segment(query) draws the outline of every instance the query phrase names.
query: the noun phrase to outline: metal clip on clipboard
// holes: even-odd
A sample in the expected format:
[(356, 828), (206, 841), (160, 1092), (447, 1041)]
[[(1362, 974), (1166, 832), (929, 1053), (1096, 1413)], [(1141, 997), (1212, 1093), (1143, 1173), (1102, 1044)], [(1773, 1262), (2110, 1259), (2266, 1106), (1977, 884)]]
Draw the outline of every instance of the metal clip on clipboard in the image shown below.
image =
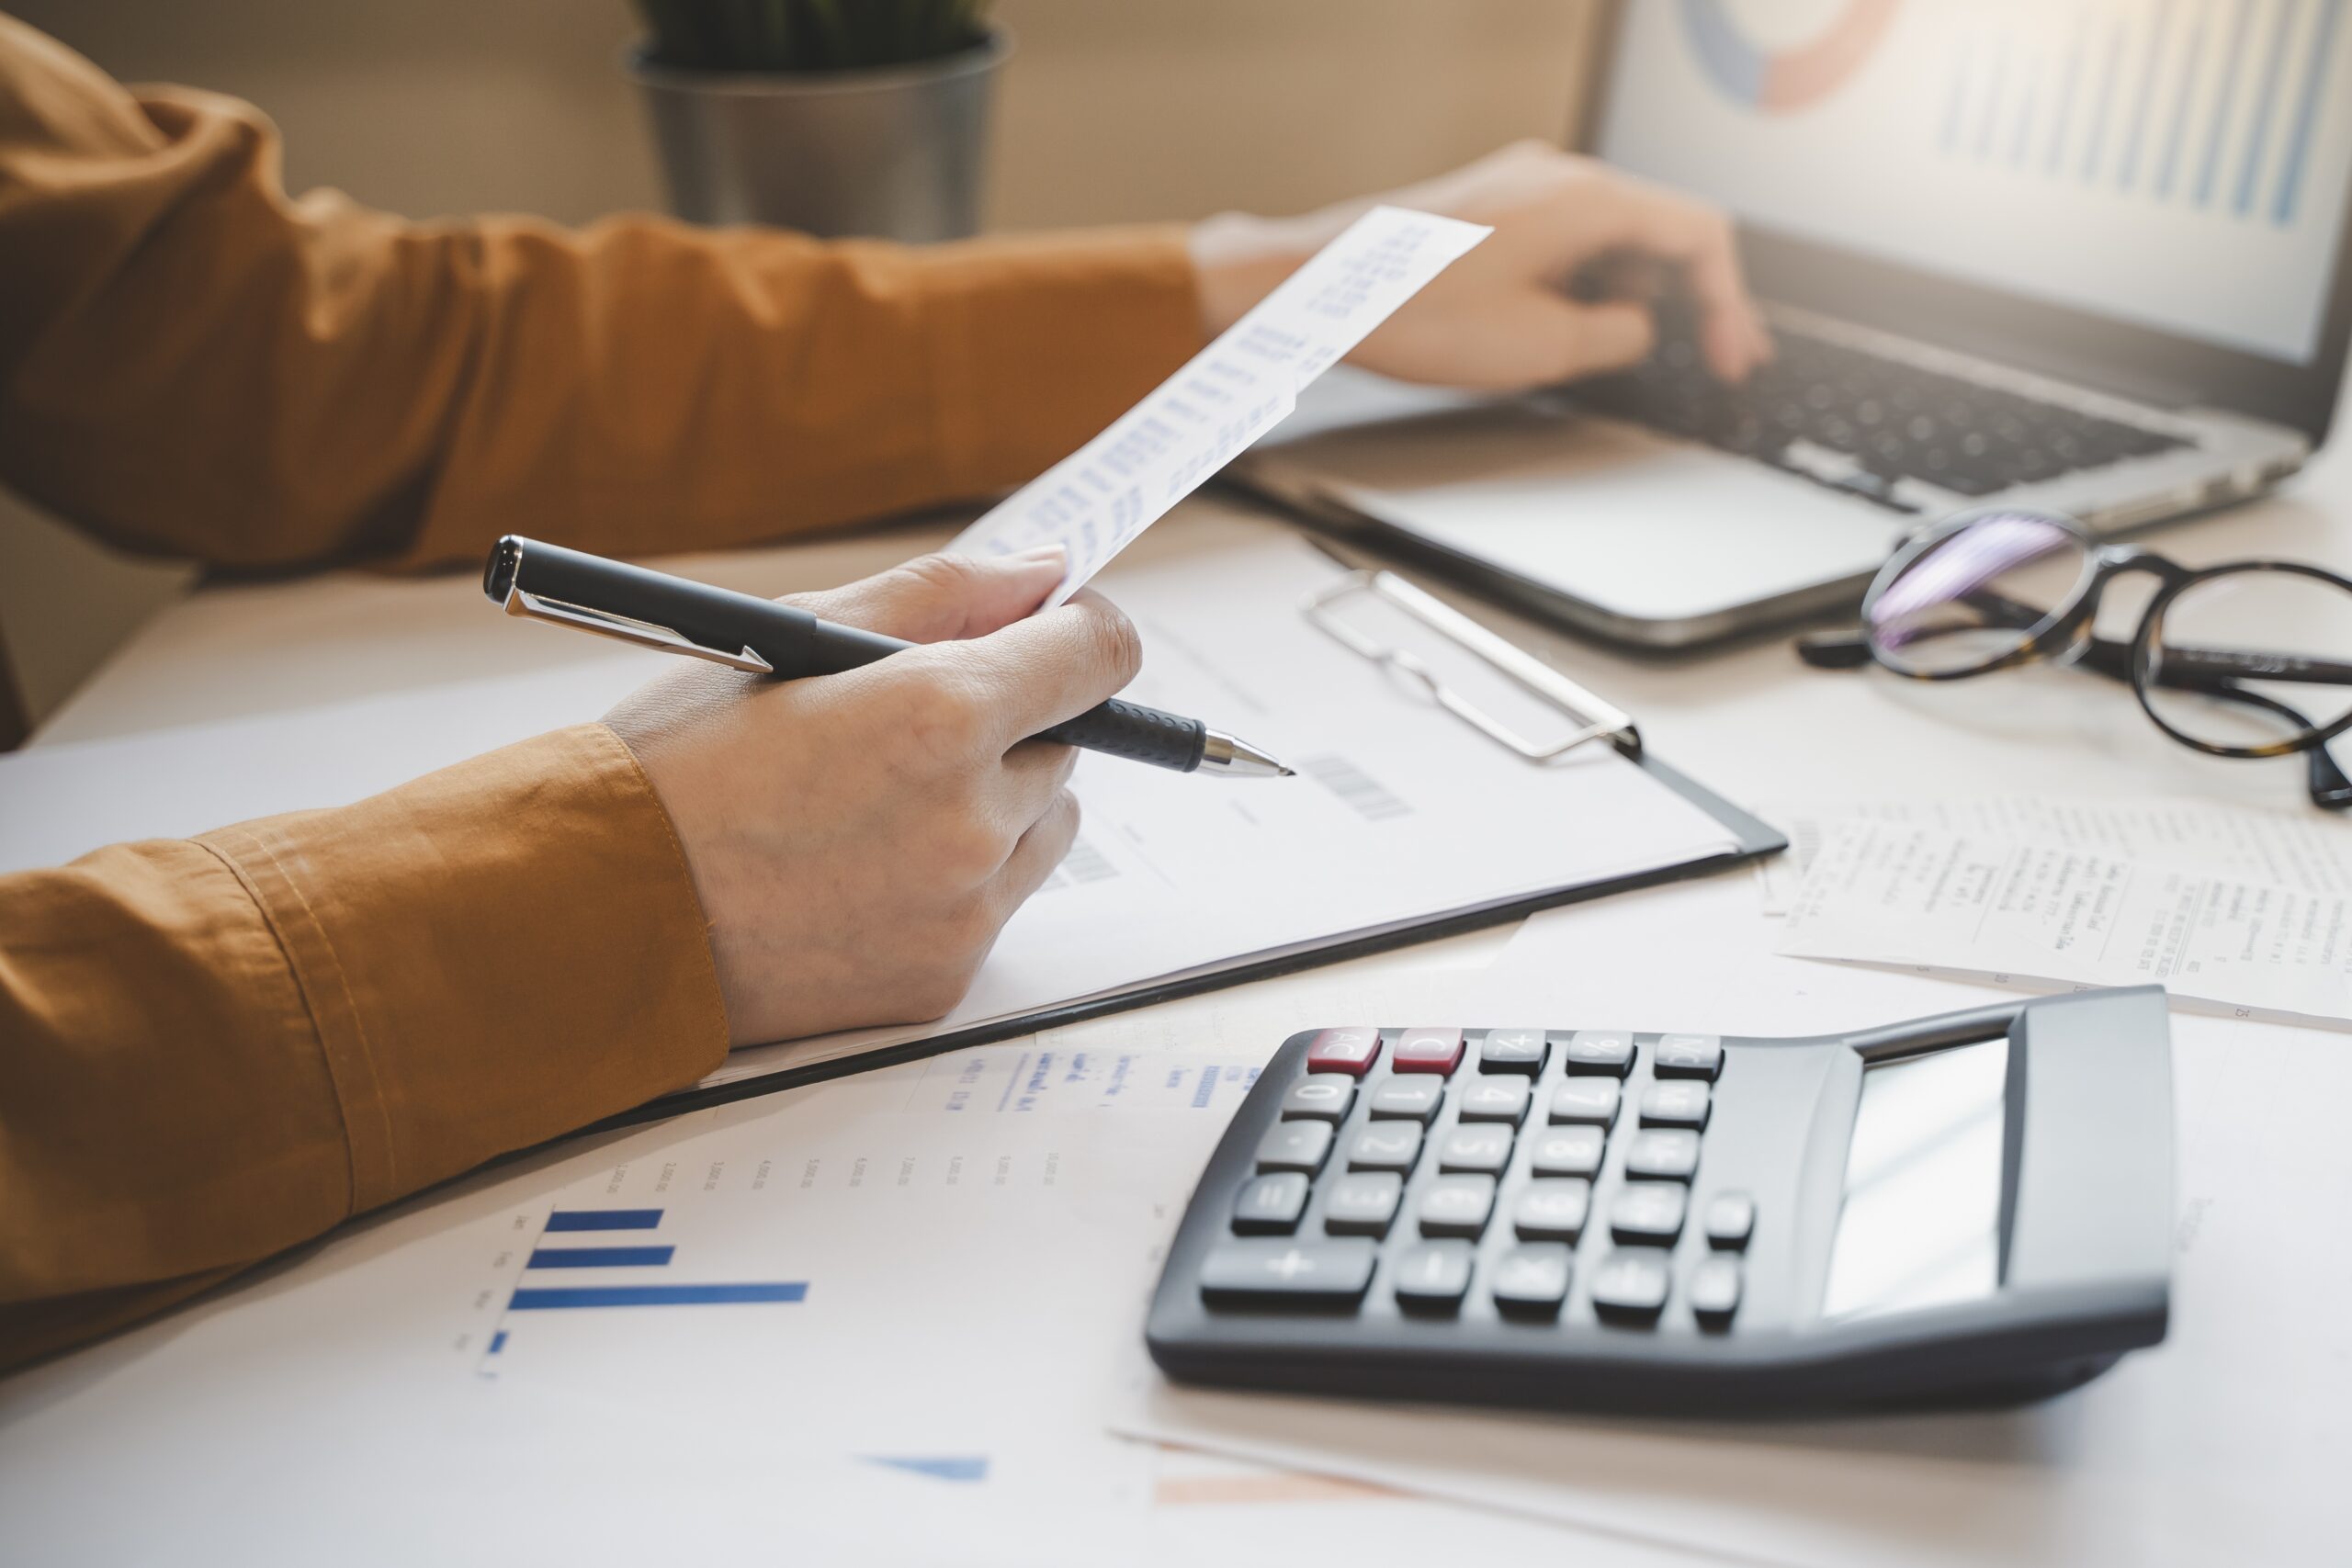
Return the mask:
[[(1641, 739), (1632, 716), (1585, 690), (1571, 679), (1388, 570), (1352, 570), (1306, 597), (1300, 608), (1312, 623), (1351, 650), (1416, 684), (1437, 705), (1532, 763), (1547, 763), (1591, 740), (1605, 739), (1629, 758), (1641, 756)], [(1386, 646), (1333, 613), (1333, 604), (1356, 593), (1381, 599), (1510, 679), (1514, 683), (1568, 716), (1575, 727), (1565, 738), (1550, 742), (1532, 740), (1483, 710), (1444, 682), (1411, 650)]]

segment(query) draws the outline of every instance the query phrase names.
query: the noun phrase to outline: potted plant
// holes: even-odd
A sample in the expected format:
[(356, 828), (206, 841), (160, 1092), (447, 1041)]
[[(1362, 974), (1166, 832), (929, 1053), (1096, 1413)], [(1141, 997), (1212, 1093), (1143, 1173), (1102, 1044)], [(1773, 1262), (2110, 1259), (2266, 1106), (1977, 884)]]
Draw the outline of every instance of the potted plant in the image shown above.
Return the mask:
[(691, 220), (710, 223), (762, 222), (824, 236), (869, 235), (917, 242), (965, 237), (978, 231), (989, 91), (1009, 49), (1002, 32), (988, 24), (988, 0), (635, 0), (649, 32), (627, 59), (648, 105), (673, 212)]

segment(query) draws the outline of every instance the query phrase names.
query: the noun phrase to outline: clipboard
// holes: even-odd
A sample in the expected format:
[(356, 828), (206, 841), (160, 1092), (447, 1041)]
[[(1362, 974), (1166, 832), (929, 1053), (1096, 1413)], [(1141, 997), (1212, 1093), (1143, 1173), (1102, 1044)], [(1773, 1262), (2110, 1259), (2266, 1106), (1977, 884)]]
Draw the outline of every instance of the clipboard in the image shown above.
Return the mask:
[[(1464, 743), (1500, 749), (1532, 770), (1552, 767), (1589, 746), (1604, 745), (1725, 829), (1729, 847), (1645, 871), (1581, 881), (1371, 933), (1344, 936), (1296, 951), (1238, 959), (1205, 972), (1184, 974), (876, 1046), (836, 1058), (791, 1066), (680, 1091), (611, 1119), (602, 1126), (628, 1125), (1093, 1020), (1126, 1010), (1205, 993), (1522, 919), (1539, 910), (1703, 875), (1754, 862), (1788, 847), (1784, 835), (1649, 752), (1633, 715), (1395, 573), (1380, 570), (1347, 570), (1350, 564), (1317, 546), (1316, 554), (1340, 573), (1298, 600), (1295, 612), (1322, 637), (1378, 668), (1395, 682), (1458, 722)], [(1440, 649), (1524, 696), (1530, 712), (1557, 719), (1556, 734), (1498, 713), (1435, 666)], [(1354, 612), (1370, 606), (1432, 641), (1409, 645), (1366, 626)]]

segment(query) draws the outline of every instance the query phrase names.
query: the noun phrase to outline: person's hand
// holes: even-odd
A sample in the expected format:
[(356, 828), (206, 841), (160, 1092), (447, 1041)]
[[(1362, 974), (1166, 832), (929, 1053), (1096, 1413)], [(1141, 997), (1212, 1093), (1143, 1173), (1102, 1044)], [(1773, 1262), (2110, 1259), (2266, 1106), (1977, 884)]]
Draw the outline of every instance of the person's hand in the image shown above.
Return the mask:
[(1133, 626), (1108, 603), (1084, 593), (1066, 606), (1023, 620), (1065, 574), (1059, 548), (996, 561), (932, 555), (839, 590), (791, 598), (821, 617), (928, 644), (849, 672), (781, 683), (707, 667), (680, 671), (639, 690), (605, 717), (644, 768), (679, 837), (708, 925), (733, 1043), (740, 1045), (852, 1027), (933, 1019), (959, 1001), (1005, 920), (1050, 874), (1071, 844), (1080, 811), (1066, 784), (1076, 757), (1069, 748), (1024, 739), (1102, 702), (1135, 676), (1141, 658)]
[(1190, 242), (1207, 331), (1220, 333), (1303, 261), (1373, 205), (1385, 203), (1490, 225), (1495, 232), (1439, 276), (1358, 346), (1349, 362), (1401, 379), (1496, 391), (1518, 390), (1627, 367), (1648, 356), (1657, 331), (1648, 303), (1637, 299), (1578, 300), (1566, 286), (1586, 265), (1632, 252), (1679, 265), (1699, 318), (1702, 348), (1712, 369), (1725, 380), (1739, 381), (1770, 355), (1770, 339), (1742, 280), (1731, 222), (1716, 209), (1542, 142), (1512, 145), (1434, 181), (1282, 220), (1227, 213), (1195, 225)]

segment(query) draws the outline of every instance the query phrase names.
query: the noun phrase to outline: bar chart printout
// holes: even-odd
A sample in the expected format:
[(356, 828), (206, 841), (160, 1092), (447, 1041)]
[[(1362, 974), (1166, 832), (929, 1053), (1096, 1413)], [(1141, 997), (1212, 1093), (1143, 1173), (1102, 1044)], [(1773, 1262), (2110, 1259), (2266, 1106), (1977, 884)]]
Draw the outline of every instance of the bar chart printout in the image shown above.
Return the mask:
[[(646, 1238), (659, 1228), (664, 1211), (653, 1208), (607, 1209), (556, 1209), (549, 1213), (540, 1235), (523, 1259), (524, 1281), (514, 1286), (505, 1303), (504, 1314), (601, 1309), (792, 1304), (805, 1300), (808, 1284), (801, 1280), (696, 1281), (665, 1279), (657, 1271), (669, 1269), (677, 1257), (677, 1246)], [(484, 1365), (505, 1353), (512, 1331), (503, 1316), (483, 1352)], [(581, 1271), (594, 1271), (595, 1282), (551, 1282)]]

